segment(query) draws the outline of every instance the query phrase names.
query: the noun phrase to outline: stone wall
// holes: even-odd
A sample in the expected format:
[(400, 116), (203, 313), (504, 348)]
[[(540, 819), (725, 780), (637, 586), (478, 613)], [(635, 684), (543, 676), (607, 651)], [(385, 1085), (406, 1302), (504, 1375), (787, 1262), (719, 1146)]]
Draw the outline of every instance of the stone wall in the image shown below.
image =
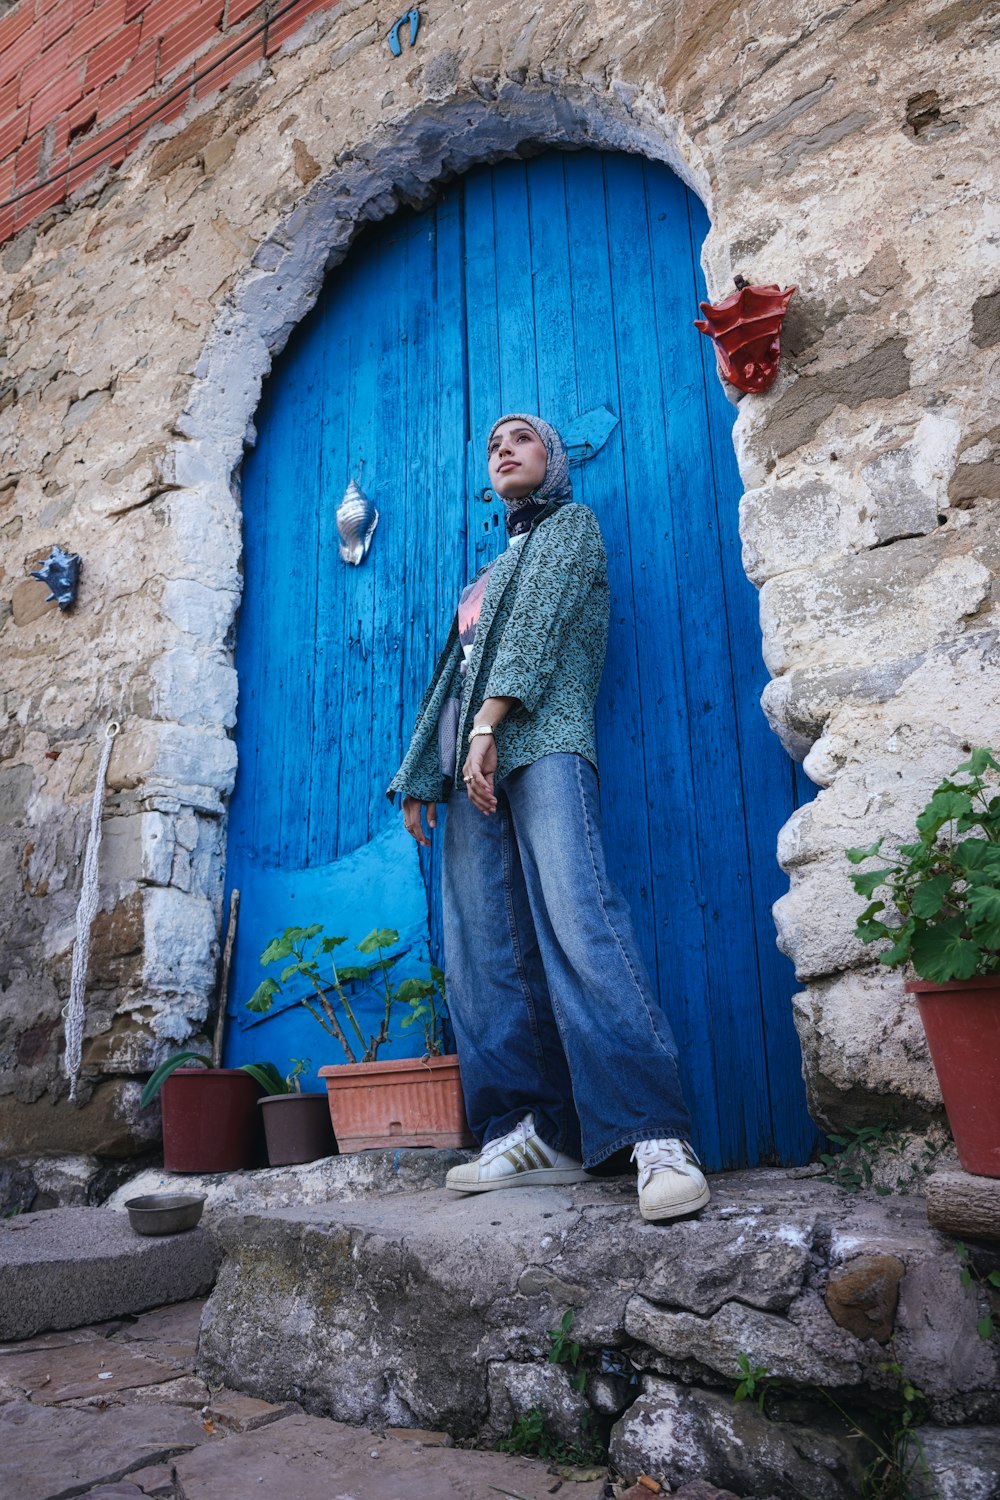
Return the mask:
[[(4, 716), (0, 733), (0, 852), (6, 897), (0, 1033), (0, 1149), (131, 1153), (154, 1129), (138, 1121), (139, 1080), (164, 1051), (203, 1032), (213, 996), (237, 687), (231, 655), (240, 587), (239, 465), (265, 372), (363, 222), (430, 199), (438, 184), (474, 163), (555, 145), (632, 150), (669, 163), (705, 200), (713, 225), (704, 254), (712, 294), (730, 291), (734, 275), (795, 285), (782, 378), (768, 395), (742, 400), (735, 436), (746, 488), (742, 519), (748, 573), (760, 587), (764, 652), (773, 677), (763, 705), (777, 733), (824, 789), (779, 835), (792, 890), (777, 908), (780, 937), (807, 988), (796, 1004), (810, 1095), (821, 1120), (923, 1119), (939, 1101), (901, 979), (878, 970), (850, 936), (856, 909), (841, 849), (898, 829), (969, 744), (999, 740), (997, 619), (1000, 432), (992, 406), (1000, 342), (1000, 266), (994, 141), (998, 31), (996, 3), (876, 3), (657, 4), (428, 5), (416, 47), (394, 59), (385, 42), (397, 8), (347, 0), (166, 126), (9, 242), (1, 257), (0, 288), (9, 320), (0, 430), (6, 456), (0, 506)], [(89, 984), (83, 1108), (68, 1106), (58, 1061), (85, 822), (105, 722), (124, 721), (111, 761), (102, 892)], [(27, 574), (57, 541), (85, 558), (79, 603), (64, 616)]]

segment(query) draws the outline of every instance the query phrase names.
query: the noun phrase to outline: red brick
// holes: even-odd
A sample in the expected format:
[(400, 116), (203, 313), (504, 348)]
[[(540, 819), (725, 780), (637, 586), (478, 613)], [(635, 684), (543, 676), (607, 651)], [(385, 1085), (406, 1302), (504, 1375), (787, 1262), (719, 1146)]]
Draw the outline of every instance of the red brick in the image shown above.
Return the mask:
[[(203, 7), (205, 0), (148, 0), (142, 12), (143, 44), (147, 42), (154, 36), (165, 36), (174, 31)], [(218, 7), (220, 15), (223, 7), (222, 0), (219, 0)]]
[(152, 89), (156, 79), (157, 57), (157, 44), (155, 43), (143, 53), (138, 54), (125, 72), (102, 87), (99, 97), (99, 119), (103, 121), (127, 106), (137, 102)]
[(71, 134), (84, 125), (88, 130), (95, 121), (97, 109), (97, 100), (91, 95), (86, 95), (67, 112), (67, 133)]
[(280, 48), (283, 43), (300, 30), (308, 15), (318, 10), (331, 7), (331, 0), (300, 0), (289, 13), (280, 18), (268, 28), (266, 52), (269, 57)]
[(25, 142), (18, 150), (15, 161), (15, 179), (19, 189), (31, 184), (38, 177), (38, 166), (43, 143), (41, 136), (36, 136)]
[(220, 0), (200, 0), (187, 17), (169, 30), (161, 43), (160, 64), (161, 76), (168, 77), (173, 69), (188, 59), (207, 43), (218, 38), (223, 7)]
[(61, 4), (44, 18), (42, 39), (44, 48), (69, 30), (92, 11), (95, 0), (64, 0)]
[(66, 35), (49, 46), (32, 62), (22, 69), (19, 102), (29, 102), (44, 88), (68, 69), (75, 58), (70, 36)]
[(0, 21), (0, 55), (34, 25), (34, 8), (30, 0), (21, 0), (20, 4), (9, 11)]
[(76, 65), (35, 95), (30, 104), (29, 132), (34, 133), (76, 103), (82, 96), (84, 91), (82, 78), (83, 70), (81, 63)]
[(138, 25), (133, 24), (122, 29), (91, 51), (87, 56), (86, 83), (88, 90), (96, 89), (121, 72), (123, 67), (138, 53), (140, 30)]
[(0, 120), (5, 120), (14, 113), (16, 107), (19, 84), (19, 80), (13, 79), (0, 86)]
[[(226, 35), (217, 46), (198, 58), (195, 70), (200, 79), (195, 88), (196, 98), (223, 89), (229, 82), (263, 55), (263, 36), (247, 36), (242, 45), (231, 35)], [(215, 66), (211, 66), (216, 58), (222, 59), (232, 48), (237, 48), (233, 55)]]
[(79, 55), (84, 55), (119, 31), (125, 23), (125, 0), (105, 0), (101, 4), (75, 26), (73, 32), (73, 43)]
[[(150, 127), (154, 123), (159, 124), (171, 122), (181, 116), (187, 108), (191, 99), (190, 90), (184, 89), (177, 98), (163, 107), (162, 111), (158, 112), (155, 121), (149, 121)], [(171, 94), (179, 86), (180, 80), (175, 78), (170, 90)]]
[(28, 108), (22, 108), (0, 127), (0, 161), (4, 161), (9, 156), (20, 146), (26, 137), (28, 124), (29, 112)]
[(232, 27), (236, 25), (252, 12), (257, 11), (263, 18), (264, 8), (263, 0), (229, 0), (226, 15), (226, 27)]
[(31, 28), (0, 52), (0, 84), (17, 75), (38, 57), (41, 47), (41, 29)]
[(65, 179), (59, 178), (18, 201), (15, 210), (17, 228), (35, 219), (48, 208), (62, 201), (66, 195), (66, 186)]
[(12, 195), (14, 187), (14, 163), (13, 159), (0, 164), (0, 201), (5, 200)]
[(150, 0), (126, 0), (126, 6), (125, 17), (126, 21), (130, 21), (136, 17), (141, 15), (150, 3)]

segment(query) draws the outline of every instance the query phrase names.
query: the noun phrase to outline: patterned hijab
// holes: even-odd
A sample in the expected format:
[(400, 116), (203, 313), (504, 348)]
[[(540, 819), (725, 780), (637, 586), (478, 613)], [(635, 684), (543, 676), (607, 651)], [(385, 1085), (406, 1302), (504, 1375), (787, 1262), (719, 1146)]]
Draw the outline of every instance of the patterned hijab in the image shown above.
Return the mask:
[(487, 446), (498, 428), (507, 422), (522, 422), (533, 430), (545, 445), (549, 457), (543, 481), (534, 492), (521, 498), (504, 499), (507, 528), (510, 535), (518, 535), (529, 529), (532, 522), (547, 505), (568, 503), (572, 498), (572, 484), (569, 472), (568, 452), (561, 436), (555, 428), (539, 416), (520, 414), (507, 414), (496, 421), (490, 431)]

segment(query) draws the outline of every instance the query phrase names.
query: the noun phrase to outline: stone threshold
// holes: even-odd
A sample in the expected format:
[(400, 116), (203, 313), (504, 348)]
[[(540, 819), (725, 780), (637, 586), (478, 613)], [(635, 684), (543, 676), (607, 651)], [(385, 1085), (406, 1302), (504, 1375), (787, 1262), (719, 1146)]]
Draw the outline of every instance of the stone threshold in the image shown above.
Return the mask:
[[(988, 1295), (979, 1282), (964, 1287), (956, 1242), (929, 1227), (922, 1198), (846, 1192), (805, 1170), (730, 1172), (712, 1178), (713, 1201), (697, 1220), (646, 1226), (637, 1215), (634, 1179), (608, 1178), (569, 1188), (525, 1188), (459, 1198), (437, 1188), (218, 1214), (212, 1221), (224, 1258), (203, 1322), (198, 1366), (202, 1377), (268, 1401), (295, 1400), (311, 1413), (361, 1425), (444, 1429), (457, 1439), (491, 1446), (521, 1416), (541, 1412), (552, 1432), (569, 1442), (590, 1428), (610, 1439), (611, 1460), (622, 1473), (647, 1473), (672, 1487), (700, 1477), (742, 1495), (851, 1500), (862, 1492), (865, 1451), (851, 1424), (880, 1436), (885, 1413), (902, 1406), (899, 1370), (926, 1395), (921, 1445), (934, 1484), (912, 1475), (913, 1495), (992, 1494), (1000, 1481), (1000, 1367), (997, 1344), (976, 1332)], [(770, 1381), (766, 1414), (753, 1401), (733, 1402), (742, 1356)], [(550, 1363), (551, 1335), (570, 1309), (581, 1362)]]

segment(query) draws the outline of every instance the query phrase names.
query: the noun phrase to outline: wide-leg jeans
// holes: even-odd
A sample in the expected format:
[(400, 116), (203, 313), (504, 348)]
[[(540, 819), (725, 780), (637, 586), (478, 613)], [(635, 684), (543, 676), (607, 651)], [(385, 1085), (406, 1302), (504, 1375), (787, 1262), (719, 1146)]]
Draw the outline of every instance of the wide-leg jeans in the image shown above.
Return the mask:
[(443, 854), (444, 939), (449, 1009), (454, 1028), (470, 1129), (483, 1144), (511, 1129), (530, 1110), (542, 1140), (592, 1166), (638, 1140), (662, 1137), (690, 1140), (690, 1121), (679, 1084), (676, 1046), (667, 1019), (657, 1004), (637, 945), (627, 904), (607, 873), (602, 842), (597, 773), (588, 760), (576, 754), (553, 753), (512, 772), (496, 784), (497, 812), (487, 816), (474, 807), (460, 781), (448, 801)]

